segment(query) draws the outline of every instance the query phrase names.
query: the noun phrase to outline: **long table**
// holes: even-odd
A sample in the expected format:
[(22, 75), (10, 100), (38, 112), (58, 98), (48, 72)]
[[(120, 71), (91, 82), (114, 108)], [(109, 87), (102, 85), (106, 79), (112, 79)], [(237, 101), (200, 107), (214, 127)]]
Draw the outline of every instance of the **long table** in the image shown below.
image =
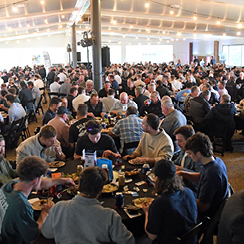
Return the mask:
[[(142, 215), (130, 219), (123, 209), (115, 209), (115, 197), (114, 198), (115, 193), (104, 193), (99, 196), (98, 201), (103, 202), (102, 206), (114, 209), (116, 210), (121, 217), (123, 222), (127, 228), (129, 230), (136, 236), (144, 234), (144, 214), (142, 209), (138, 210)], [(130, 194), (124, 194), (124, 202), (125, 206), (132, 204), (133, 199), (140, 197), (156, 197), (152, 194), (153, 186), (145, 184), (138, 186), (140, 190), (137, 197), (134, 197)], [(69, 174), (73, 173), (77, 171), (77, 165), (81, 164), (81, 160), (74, 160), (66, 162), (65, 166), (58, 169), (57, 172), (62, 172), (65, 174)], [(135, 183), (144, 180), (143, 176), (140, 172), (130, 183), (126, 184), (129, 188), (130, 191), (136, 191), (132, 188), (136, 187)], [(143, 166), (131, 165), (124, 160), (122, 165), (125, 165), (125, 169), (122, 171), (129, 171), (133, 169), (139, 169)], [(59, 200), (56, 196), (53, 200), (55, 203), (61, 200), (69, 200), (73, 197), (66, 192), (64, 192)], [(49, 243), (55, 243), (53, 242), (45, 242), (48, 240), (42, 236), (38, 240), (38, 244)], [(113, 171), (117, 171), (121, 169), (121, 166), (115, 166)], [(143, 193), (143, 189), (147, 189), (147, 193)], [(119, 192), (124, 191), (120, 187), (118, 190)], [(35, 212), (35, 216), (37, 219), (38, 212)]]

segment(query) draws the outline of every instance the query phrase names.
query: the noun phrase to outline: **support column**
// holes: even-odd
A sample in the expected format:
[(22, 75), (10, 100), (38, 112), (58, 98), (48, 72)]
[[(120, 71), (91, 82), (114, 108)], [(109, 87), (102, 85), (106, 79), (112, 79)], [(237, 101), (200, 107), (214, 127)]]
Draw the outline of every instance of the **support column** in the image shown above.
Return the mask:
[(77, 55), (76, 44), (77, 46), (76, 37), (76, 28), (75, 23), (74, 23), (71, 28), (71, 32), (72, 44), (72, 65), (75, 69), (77, 65)]
[(101, 54), (101, 0), (91, 0), (91, 21), (92, 31), (94, 35), (95, 39), (95, 43), (92, 47), (92, 71), (94, 84), (94, 88), (98, 91), (103, 88), (102, 87), (102, 73)]
[(191, 41), (189, 44), (189, 65), (191, 65), (191, 63), (193, 60), (193, 44)]
[(214, 59), (215, 59), (218, 64), (219, 62), (219, 41), (214, 41)]

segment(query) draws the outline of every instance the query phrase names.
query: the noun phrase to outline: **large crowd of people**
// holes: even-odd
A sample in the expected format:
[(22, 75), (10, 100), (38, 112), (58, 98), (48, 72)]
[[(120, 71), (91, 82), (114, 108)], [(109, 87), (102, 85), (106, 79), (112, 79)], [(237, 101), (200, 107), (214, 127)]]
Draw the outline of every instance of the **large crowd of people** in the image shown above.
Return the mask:
[[(212, 57), (210, 64), (200, 63), (196, 57), (191, 65), (182, 65), (179, 59), (177, 63), (162, 63), (158, 64), (149, 62), (114, 64), (105, 68), (103, 75), (103, 88), (97, 92), (94, 88), (94, 83), (91, 77), (91, 71), (82, 65), (76, 67), (68, 66), (50, 67), (47, 71), (43, 65), (31, 67), (14, 67), (10, 70), (0, 71), (0, 109), (9, 115), (7, 121), (0, 117), (1, 127), (0, 148), (0, 233), (3, 243), (28, 243), (36, 240), (40, 232), (47, 238), (54, 238), (57, 243), (135, 243), (134, 237), (122, 223), (121, 218), (114, 210), (103, 208), (97, 200), (107, 179), (103, 170), (97, 167), (90, 167), (84, 170), (80, 176), (79, 185), (80, 194), (70, 201), (60, 202), (50, 209), (49, 205), (45, 206), (37, 222), (33, 219), (33, 211), (27, 199), (31, 191), (42, 189), (58, 184), (74, 185), (73, 180), (63, 178), (52, 180), (45, 177), (48, 163), (58, 160), (81, 159), (84, 152), (96, 152), (98, 157), (113, 158), (122, 155), (124, 160), (132, 159), (135, 165), (151, 164), (156, 177), (155, 190), (158, 196), (151, 205), (147, 201), (142, 205), (145, 215), (145, 231), (148, 237), (147, 243), (167, 243), (172, 238), (183, 234), (195, 226), (198, 220), (202, 220), (206, 215), (212, 218), (228, 195), (229, 184), (225, 164), (220, 158), (214, 156), (211, 142), (214, 133), (225, 134), (226, 146), (225, 150), (233, 151), (231, 140), (237, 124), (239, 131), (244, 129), (241, 115), (235, 119), (236, 103), (241, 103), (244, 96), (244, 67), (240, 68), (236, 67), (228, 68), (223, 64), (217, 64)], [(4, 157), (6, 136), (13, 122), (25, 117), (30, 111), (37, 108), (50, 89), (49, 107), (42, 116), (42, 126), (39, 132), (23, 141), (16, 147), (16, 156), (17, 170), (14, 170)], [(101, 122), (107, 121), (108, 117), (120, 120), (104, 134)], [(136, 148), (124, 149), (125, 143), (139, 142)], [(225, 223), (221, 223), (221, 229), (227, 228)], [(196, 243), (195, 236), (188, 243)], [(119, 137), (119, 144), (114, 141), (114, 137)], [(222, 235), (227, 235), (225, 231), (221, 231)], [(91, 211), (85, 210), (88, 205)], [(225, 213), (223, 219), (227, 218)]]

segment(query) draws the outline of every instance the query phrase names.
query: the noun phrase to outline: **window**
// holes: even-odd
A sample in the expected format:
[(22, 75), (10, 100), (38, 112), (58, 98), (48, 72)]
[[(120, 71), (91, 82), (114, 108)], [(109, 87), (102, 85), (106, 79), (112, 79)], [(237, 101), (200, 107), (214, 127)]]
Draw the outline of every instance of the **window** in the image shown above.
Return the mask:
[(226, 65), (233, 66), (244, 66), (244, 45), (223, 45), (223, 53), (225, 54), (226, 58)]

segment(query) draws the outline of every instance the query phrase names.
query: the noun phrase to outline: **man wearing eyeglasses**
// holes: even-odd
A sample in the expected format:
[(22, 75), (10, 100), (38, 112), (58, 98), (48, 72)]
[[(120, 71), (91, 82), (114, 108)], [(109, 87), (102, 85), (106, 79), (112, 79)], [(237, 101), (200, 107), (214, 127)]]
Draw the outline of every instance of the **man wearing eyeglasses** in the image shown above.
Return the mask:
[(82, 136), (78, 139), (76, 148), (74, 156), (74, 159), (79, 159), (81, 158), (83, 149), (88, 153), (92, 153), (96, 151), (97, 155), (97, 157), (115, 157), (118, 153), (118, 151), (115, 144), (113, 139), (108, 135), (104, 134), (101, 134), (101, 130), (102, 128), (99, 122), (95, 120), (89, 120), (86, 124), (85, 129), (86, 127), (86, 134)]

